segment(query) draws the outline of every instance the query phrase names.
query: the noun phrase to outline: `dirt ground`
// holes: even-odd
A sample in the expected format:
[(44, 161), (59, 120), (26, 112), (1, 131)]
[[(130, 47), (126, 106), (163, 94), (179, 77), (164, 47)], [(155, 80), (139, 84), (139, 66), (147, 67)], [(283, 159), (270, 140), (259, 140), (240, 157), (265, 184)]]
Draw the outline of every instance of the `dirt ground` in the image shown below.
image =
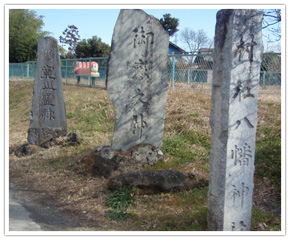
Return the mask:
[[(10, 157), (10, 171), (9, 188), (16, 201), (24, 206), (31, 214), (31, 218), (40, 225), (43, 231), (147, 231), (152, 224), (138, 215), (127, 222), (116, 222), (105, 217), (106, 206), (105, 201), (109, 194), (105, 179), (83, 176), (84, 170), (79, 162), (78, 156), (72, 156), (69, 165), (73, 167), (69, 169), (61, 166), (59, 170), (50, 170), (38, 172), (36, 168), (41, 168), (43, 161), (50, 161), (55, 164), (56, 159), (61, 160), (57, 154), (64, 150), (70, 153), (70, 148), (63, 150), (60, 147), (56, 146), (50, 149), (41, 151), (34, 155), (17, 158), (11, 150)], [(269, 179), (266, 178), (262, 179), (255, 179), (255, 185), (253, 203), (255, 207), (278, 216), (277, 221), (280, 219), (281, 209), (280, 195), (275, 190)], [(158, 212), (172, 211), (168, 207), (176, 202), (170, 200), (178, 197), (168, 194), (163, 194), (160, 198), (152, 196), (138, 196), (136, 204), (141, 214), (146, 215), (146, 210), (151, 207), (150, 202), (153, 198), (157, 213)], [(26, 135), (27, 129), (22, 125), (29, 123), (29, 118), (24, 118), (16, 121), (20, 126), (14, 127), (13, 132), (19, 133), (19, 137), (15, 134), (15, 140), (11, 137), (14, 141), (9, 144), (11, 149), (22, 145), (26, 139)], [(99, 135), (88, 136), (85, 141), (91, 146), (97, 146), (97, 142), (90, 143), (91, 139), (97, 139), (102, 134), (107, 138), (107, 133), (98, 132)], [(206, 120), (209, 113), (208, 109), (201, 106), (199, 110), (200, 118), (204, 117)], [(28, 97), (25, 101), (21, 100), (19, 104), (24, 104), (29, 116), (31, 101)], [(265, 226), (261, 225), (256, 225), (255, 230), (265, 230)], [(206, 107), (209, 98), (205, 96), (204, 104)], [(171, 105), (175, 111), (176, 98)], [(142, 225), (133, 225), (138, 221), (143, 221)], [(87, 94), (95, 90), (86, 88)], [(187, 213), (187, 208), (177, 210)], [(189, 93), (188, 101), (194, 101)], [(180, 115), (185, 115), (187, 110), (183, 110)], [(189, 165), (184, 164), (183, 168), (188, 169)], [(195, 171), (199, 171), (198, 167), (194, 165)], [(188, 111), (193, 112), (189, 104)], [(45, 166), (50, 166), (49, 163), (45, 162)], [(101, 99), (97, 101), (102, 101), (101, 96), (96, 96)], [(266, 93), (265, 98), (270, 98)], [(104, 109), (109, 107), (104, 104)], [(77, 88), (76, 93), (81, 92)], [(64, 92), (69, 96), (68, 91)], [(281, 100), (277, 98), (277, 103)], [(184, 95), (183, 91), (180, 95)], [(175, 216), (175, 212), (171, 215)], [(271, 99), (271, 102), (276, 101)], [(178, 91), (178, 85), (176, 87)]]
[(89, 221), (81, 215), (76, 212), (69, 211), (67, 210), (63, 210), (61, 206), (57, 204), (53, 197), (47, 194), (39, 191), (30, 189), (29, 185), (23, 186), (19, 183), (15, 184), (12, 179), (9, 184), (9, 193), (16, 202), (21, 204), (30, 214), (30, 218), (35, 222), (41, 226), (41, 230), (46, 231), (79, 231), (84, 230), (97, 231), (97, 223), (93, 223)]
[[(101, 218), (99, 220), (91, 219), (86, 216), (87, 213), (76, 210), (75, 211), (67, 209), (57, 201), (58, 196), (54, 194), (50, 194), (46, 191), (34, 189), (34, 185), (26, 181), (21, 181), (18, 179), (10, 178), (9, 190), (16, 202), (20, 203), (23, 206), (31, 213), (30, 218), (40, 225), (43, 231), (100, 231), (104, 230), (102, 221), (105, 219)], [(262, 210), (273, 213), (275, 215), (281, 215), (281, 207), (280, 196), (275, 192), (273, 187), (266, 181), (256, 181), (255, 185), (253, 201), (253, 205)], [(256, 229), (260, 231), (264, 229)]]

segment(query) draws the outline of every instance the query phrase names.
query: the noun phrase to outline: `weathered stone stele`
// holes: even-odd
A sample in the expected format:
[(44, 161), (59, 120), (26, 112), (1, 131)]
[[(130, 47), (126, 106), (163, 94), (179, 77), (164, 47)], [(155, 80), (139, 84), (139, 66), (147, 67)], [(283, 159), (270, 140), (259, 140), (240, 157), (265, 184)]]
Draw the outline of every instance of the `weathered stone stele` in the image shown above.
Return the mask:
[(39, 39), (38, 45), (37, 56), (33, 94), (33, 98), (30, 124), (28, 132), (28, 140), (29, 144), (40, 145), (56, 137), (67, 134), (67, 123), (66, 112), (63, 93), (61, 75), (59, 51), (58, 48), (57, 40), (51, 37), (44, 37)]
[(212, 93), (212, 107), (210, 121), (212, 131), (211, 136), (210, 175), (208, 202), (208, 230), (217, 231), (247, 231), (251, 230), (251, 215), (252, 207), (254, 164), (257, 118), (258, 91), (259, 87), (260, 71), (260, 66), (263, 52), (262, 35), (262, 13), (258, 10), (251, 9), (235, 10), (227, 9), (218, 12), (215, 34), (214, 61), (214, 79)]
[(115, 126), (111, 146), (112, 149), (119, 150), (126, 150), (140, 143), (147, 143), (159, 148), (162, 146), (164, 127), (166, 103), (168, 86), (168, 73), (167, 69), (169, 36), (156, 18), (148, 15), (143, 10), (121, 10), (115, 26), (112, 41), (111, 51), (108, 63), (107, 88), (110, 98), (114, 105), (116, 114)]

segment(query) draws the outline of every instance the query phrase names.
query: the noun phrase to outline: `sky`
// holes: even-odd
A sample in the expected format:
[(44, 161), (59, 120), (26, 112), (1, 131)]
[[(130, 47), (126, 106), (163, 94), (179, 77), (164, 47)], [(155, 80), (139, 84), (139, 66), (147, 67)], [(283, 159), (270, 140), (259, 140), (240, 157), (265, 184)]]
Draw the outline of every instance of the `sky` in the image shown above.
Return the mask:
[[(120, 9), (111, 5), (109, 9), (102, 6), (93, 5), (87, 7), (76, 8), (77, 6), (72, 9), (72, 7), (57, 9), (57, 5), (52, 7), (51, 5), (44, 7), (40, 5), (40, 7), (30, 9), (35, 11), (38, 16), (43, 16), (44, 26), (42, 30), (50, 32), (50, 35), (57, 39), (61, 36), (63, 31), (70, 25), (74, 25), (78, 27), (81, 39), (88, 39), (94, 36), (100, 37), (102, 41), (110, 45), (114, 27), (118, 17)], [(179, 33), (186, 28), (196, 31), (202, 29), (206, 32), (208, 37), (212, 40), (214, 39), (215, 26), (216, 22), (216, 13), (220, 10), (219, 7), (224, 7), (218, 5), (205, 8), (197, 7), (193, 5), (185, 8), (181, 6), (166, 7), (166, 5), (162, 6), (165, 8), (153, 8), (156, 6), (146, 6), (142, 8), (146, 13), (154, 16), (159, 19), (163, 17), (164, 14), (169, 13), (174, 17), (179, 19), (179, 27), (178, 25), (179, 32), (169, 39), (170, 41), (187, 50), (185, 45), (180, 41)], [(265, 46), (266, 41), (264, 43)]]
[[(38, 16), (43, 15), (44, 26), (42, 30), (52, 32), (51, 37), (52, 36), (58, 39), (62, 34), (62, 32), (66, 29), (68, 25), (74, 25), (78, 27), (81, 39), (87, 39), (93, 36), (97, 36), (102, 39), (102, 41), (110, 45), (114, 27), (118, 17), (120, 9), (33, 9), (37, 14)], [(143, 9), (146, 13), (154, 16), (159, 19), (163, 17), (164, 14), (169, 13), (174, 17), (179, 19), (179, 32), (184, 29), (188, 28), (196, 31), (202, 29), (205, 31), (210, 39), (214, 39), (214, 33), (216, 17), (216, 14), (219, 9)], [(173, 36), (169, 41), (182, 45), (178, 37)]]

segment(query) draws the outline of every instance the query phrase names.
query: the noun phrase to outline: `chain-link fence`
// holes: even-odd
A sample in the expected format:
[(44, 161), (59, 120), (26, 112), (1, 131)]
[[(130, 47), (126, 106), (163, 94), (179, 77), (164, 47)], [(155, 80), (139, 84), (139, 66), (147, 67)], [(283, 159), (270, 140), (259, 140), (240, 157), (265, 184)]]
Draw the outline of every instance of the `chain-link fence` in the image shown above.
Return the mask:
[[(100, 87), (105, 87), (106, 74), (107, 70), (107, 64), (108, 58), (106, 57), (100, 57), (98, 58), (94, 58), (72, 59), (65, 59), (61, 60), (61, 68), (63, 80), (66, 84), (77, 84), (81, 86)], [(88, 68), (87, 75), (85, 74), (80, 73), (75, 74), (74, 71), (78, 66), (79, 62), (82, 66), (83, 65)], [(91, 64), (95, 62), (98, 63), (98, 76), (94, 76), (91, 74)]]
[[(169, 78), (172, 90), (178, 89), (182, 89), (186, 88), (191, 89), (195, 89), (199, 91), (211, 91), (211, 87), (213, 79), (213, 54), (196, 54), (194, 55), (170, 55), (169, 58), (168, 71), (169, 69)], [(266, 93), (281, 94), (281, 53), (265, 53), (263, 56), (260, 75), (260, 94)]]
[(212, 54), (198, 54), (192, 55), (170, 55), (169, 58), (168, 65), (169, 75), (169, 79), (172, 90), (188, 88), (188, 89), (209, 90), (211, 89), (211, 85), (213, 78), (213, 59)]
[[(96, 87), (105, 87), (105, 83), (107, 67), (107, 63), (108, 57), (99, 57), (97, 58), (93, 58), (71, 59), (61, 59), (60, 64), (61, 62), (61, 74), (63, 83), (68, 84), (76, 84), (81, 86)], [(32, 81), (34, 80), (36, 65), (36, 61), (31, 61), (24, 63), (9, 63), (9, 81)], [(98, 76), (93, 76), (89, 73), (91, 73), (91, 63), (95, 63), (93, 62), (97, 62), (99, 66), (98, 69)], [(78, 63), (80, 63), (88, 70), (81, 74), (75, 74), (74, 70), (78, 67)]]
[[(168, 78), (171, 90), (186, 89), (194, 89), (200, 91), (210, 91), (213, 78), (213, 54), (192, 54), (190, 55), (169, 55), (168, 60)], [(69, 59), (61, 59), (61, 72), (64, 84), (77, 84), (81, 86), (98, 87), (105, 87), (105, 83), (108, 57), (97, 58)], [(265, 53), (262, 60), (260, 79), (260, 93), (268, 93), (268, 92), (280, 94), (281, 88), (281, 53)], [(36, 62), (34, 61), (23, 63), (9, 63), (9, 81), (30, 81), (34, 80)], [(89, 74), (91, 71), (90, 67), (92, 62), (97, 62), (99, 66), (99, 76), (95, 77), (90, 76), (90, 74), (78, 76), (73, 72), (80, 62), (85, 66), (89, 68)]]

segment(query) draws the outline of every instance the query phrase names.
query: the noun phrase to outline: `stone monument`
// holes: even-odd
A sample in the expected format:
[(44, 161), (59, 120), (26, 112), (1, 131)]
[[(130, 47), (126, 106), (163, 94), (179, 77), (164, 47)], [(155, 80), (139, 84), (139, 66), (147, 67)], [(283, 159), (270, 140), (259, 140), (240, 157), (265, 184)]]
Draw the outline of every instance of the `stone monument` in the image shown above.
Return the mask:
[(259, 87), (260, 71), (260, 66), (263, 52), (262, 35), (262, 21), (263, 15), (261, 11), (252, 9), (227, 9), (218, 12), (215, 34), (214, 61), (214, 79), (212, 93), (212, 107), (210, 121), (212, 131), (211, 136), (210, 175), (208, 202), (208, 230), (215, 231), (247, 231), (251, 230), (251, 215), (252, 207), (254, 164), (257, 118), (258, 91)]
[(150, 144), (161, 149), (163, 138), (166, 104), (168, 85), (168, 72), (167, 68), (168, 58), (168, 54), (169, 36), (157, 19), (148, 15), (143, 10), (121, 10), (115, 26), (112, 41), (110, 56), (108, 61), (107, 88), (110, 98), (114, 105), (116, 114), (115, 126), (111, 146), (115, 150), (126, 150), (138, 144), (145, 143)]
[(62, 84), (59, 53), (57, 40), (51, 37), (44, 37), (39, 39), (38, 45), (37, 56), (33, 94), (33, 98), (30, 124), (28, 132), (28, 143), (34, 145), (41, 145), (55, 137), (62, 135), (66, 135), (67, 131), (67, 125), (66, 112), (63, 93)]

